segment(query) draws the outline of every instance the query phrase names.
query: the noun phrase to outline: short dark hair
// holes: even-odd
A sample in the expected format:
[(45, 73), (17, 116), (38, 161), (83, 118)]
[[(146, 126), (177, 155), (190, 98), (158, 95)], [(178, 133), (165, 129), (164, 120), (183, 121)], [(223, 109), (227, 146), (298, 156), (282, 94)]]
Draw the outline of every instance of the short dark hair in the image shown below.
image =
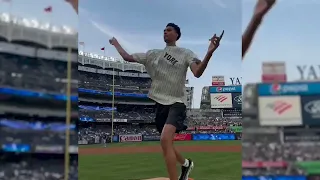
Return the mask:
[(168, 23), (166, 27), (170, 26), (171, 28), (172, 26), (178, 35), (177, 40), (179, 40), (181, 36), (181, 31), (179, 26), (173, 23)]

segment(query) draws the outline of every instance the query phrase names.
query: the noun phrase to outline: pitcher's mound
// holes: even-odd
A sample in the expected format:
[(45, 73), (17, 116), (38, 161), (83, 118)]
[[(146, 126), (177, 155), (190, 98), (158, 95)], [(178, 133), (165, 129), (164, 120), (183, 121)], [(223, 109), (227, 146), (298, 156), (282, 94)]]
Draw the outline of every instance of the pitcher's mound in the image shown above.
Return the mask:
[[(146, 179), (147, 180), (169, 180), (169, 178), (161, 177), (156, 178)], [(195, 179), (189, 178), (187, 179), (189, 180), (193, 180)]]

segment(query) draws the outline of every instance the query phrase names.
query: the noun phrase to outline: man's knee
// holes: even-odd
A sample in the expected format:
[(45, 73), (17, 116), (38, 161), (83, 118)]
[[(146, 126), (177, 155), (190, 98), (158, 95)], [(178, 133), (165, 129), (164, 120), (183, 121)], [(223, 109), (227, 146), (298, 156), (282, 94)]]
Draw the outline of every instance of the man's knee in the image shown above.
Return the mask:
[(161, 140), (160, 138), (162, 148), (164, 149), (172, 146), (173, 139), (176, 129), (173, 125), (167, 124), (166, 124), (163, 129), (161, 135)]

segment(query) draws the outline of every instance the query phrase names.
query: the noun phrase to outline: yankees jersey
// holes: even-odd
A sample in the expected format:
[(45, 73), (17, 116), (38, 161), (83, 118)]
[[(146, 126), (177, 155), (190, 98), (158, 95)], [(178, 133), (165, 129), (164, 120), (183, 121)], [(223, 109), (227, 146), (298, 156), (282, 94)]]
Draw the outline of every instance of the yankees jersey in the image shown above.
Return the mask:
[(195, 54), (190, 50), (182, 48), (175, 46), (168, 46), (163, 49), (156, 49), (147, 51), (147, 53), (138, 53), (132, 54), (135, 61), (139, 63), (144, 65), (148, 73), (152, 80), (151, 88), (150, 89), (148, 95), (149, 98), (161, 104), (165, 105), (169, 105), (173, 104), (177, 102), (186, 103), (185, 99), (186, 94), (184, 93), (185, 83), (188, 68), (197, 58)]

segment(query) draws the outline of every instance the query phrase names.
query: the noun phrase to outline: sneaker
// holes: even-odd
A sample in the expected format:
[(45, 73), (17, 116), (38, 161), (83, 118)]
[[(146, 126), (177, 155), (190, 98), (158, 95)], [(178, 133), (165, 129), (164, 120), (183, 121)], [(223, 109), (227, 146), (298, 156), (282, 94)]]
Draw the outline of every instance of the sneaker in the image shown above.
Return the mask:
[(189, 163), (189, 166), (187, 167), (182, 166), (181, 169), (181, 174), (179, 178), (179, 180), (188, 180), (190, 172), (191, 172), (194, 166), (194, 164), (192, 160), (190, 159), (188, 159)]

